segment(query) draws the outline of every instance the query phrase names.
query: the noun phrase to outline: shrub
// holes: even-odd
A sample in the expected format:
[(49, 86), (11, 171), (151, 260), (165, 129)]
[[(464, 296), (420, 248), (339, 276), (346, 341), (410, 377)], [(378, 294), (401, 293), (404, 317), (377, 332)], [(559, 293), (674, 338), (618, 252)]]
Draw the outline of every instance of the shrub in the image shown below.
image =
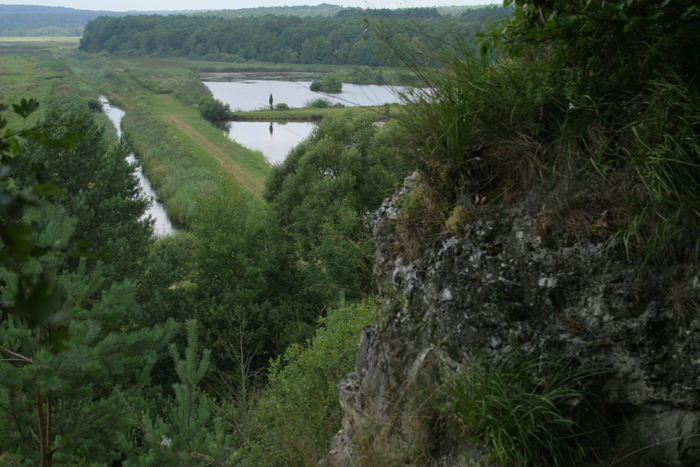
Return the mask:
[(328, 74), (324, 76), (321, 83), (321, 91), (330, 93), (334, 93), (341, 92), (343, 83), (337, 75)]
[(200, 114), (205, 120), (213, 121), (224, 120), (230, 118), (231, 110), (229, 105), (225, 104), (218, 100), (211, 98), (202, 98), (199, 102), (199, 108)]
[(284, 103), (277, 103), (275, 107), (278, 110), (288, 110), (289, 108), (288, 104)]
[(310, 108), (327, 108), (332, 106), (332, 103), (330, 99), (324, 97), (322, 98), (318, 98), (310, 100), (309, 100), (305, 103), (305, 107)]
[(341, 92), (343, 83), (340, 78), (336, 75), (329, 74), (323, 77), (322, 81), (315, 80), (311, 83), (310, 88), (311, 91), (318, 92), (334, 93)]

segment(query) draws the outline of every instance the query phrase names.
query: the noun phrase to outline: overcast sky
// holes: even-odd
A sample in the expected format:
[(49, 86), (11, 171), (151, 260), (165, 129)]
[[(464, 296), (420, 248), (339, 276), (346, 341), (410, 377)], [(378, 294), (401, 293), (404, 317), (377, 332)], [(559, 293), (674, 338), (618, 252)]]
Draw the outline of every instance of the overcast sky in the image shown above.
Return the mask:
[(480, 5), (492, 3), (502, 4), (502, 0), (359, 0), (345, 0), (341, 1), (323, 0), (0, 0), (0, 4), (31, 5), (58, 6), (87, 10), (126, 11), (157, 11), (223, 9), (237, 9), (257, 7), (306, 5), (316, 5), (325, 3), (347, 7), (376, 8), (407, 8), (437, 6), (466, 5)]

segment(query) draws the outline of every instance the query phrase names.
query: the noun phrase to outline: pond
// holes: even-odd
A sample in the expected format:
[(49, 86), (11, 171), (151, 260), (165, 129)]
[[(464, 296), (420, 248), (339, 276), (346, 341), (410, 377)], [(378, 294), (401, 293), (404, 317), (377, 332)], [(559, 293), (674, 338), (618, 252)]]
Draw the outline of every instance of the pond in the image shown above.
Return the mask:
[[(166, 236), (174, 233), (175, 229), (163, 205), (157, 199), (156, 194), (151, 185), (149, 180), (145, 176), (141, 167), (133, 154), (127, 156), (126, 160), (135, 167), (134, 175), (137, 179), (140, 187), (146, 198), (150, 200), (150, 206), (144, 215), (144, 218), (149, 216), (154, 219), (154, 234), (157, 236)], [(121, 121), (125, 113), (121, 110), (108, 104), (106, 97), (102, 96), (99, 98), (103, 105), (103, 111), (109, 117), (116, 129), (119, 137), (121, 136)]]
[[(396, 103), (401, 101), (397, 94), (408, 88), (376, 85), (358, 85), (344, 83), (342, 93), (326, 93), (314, 92), (310, 90), (311, 81), (294, 81), (251, 79), (242, 79), (230, 81), (203, 81), (215, 98), (228, 105), (235, 111), (249, 111), (269, 108), (270, 93), (273, 97), (273, 104), (284, 103), (293, 108), (304, 107), (307, 101), (322, 97), (349, 107), (382, 105), (386, 103)], [(308, 122), (230, 122), (225, 133), (232, 140), (250, 149), (261, 151), (271, 165), (281, 163), (292, 148), (310, 135), (316, 125)]]
[(306, 122), (230, 122), (225, 131), (228, 138), (250, 149), (260, 151), (271, 165), (283, 162), (290, 150), (309, 136), (315, 127), (316, 123)]
[(215, 99), (229, 105), (233, 111), (250, 111), (264, 109), (269, 109), (269, 100), (271, 93), (273, 97), (273, 104), (284, 103), (293, 108), (303, 108), (308, 101), (321, 97), (327, 98), (334, 103), (340, 103), (346, 106), (373, 106), (401, 102), (397, 94), (407, 88), (398, 86), (343, 84), (342, 93), (326, 93), (314, 92), (310, 90), (311, 81), (246, 80), (220, 82), (216, 81), (204, 81), (205, 85), (210, 89)]

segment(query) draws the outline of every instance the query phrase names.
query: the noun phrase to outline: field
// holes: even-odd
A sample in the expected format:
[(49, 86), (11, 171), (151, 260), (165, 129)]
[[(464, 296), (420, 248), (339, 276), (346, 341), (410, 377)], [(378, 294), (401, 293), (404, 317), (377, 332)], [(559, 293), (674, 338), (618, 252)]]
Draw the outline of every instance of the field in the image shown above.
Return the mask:
[[(78, 38), (35, 38), (0, 37), (0, 92), (0, 102), (13, 103), (22, 98), (33, 97), (44, 103), (48, 102), (55, 93), (59, 84), (67, 75), (67, 68), (62, 58), (66, 50), (76, 49)], [(10, 125), (17, 123), (11, 118)]]
[(0, 36), (0, 44), (5, 43), (9, 43), (24, 44), (28, 43), (39, 44), (57, 44), (68, 47), (78, 46), (81, 37), (63, 37), (41, 36), (13, 37), (15, 36)]

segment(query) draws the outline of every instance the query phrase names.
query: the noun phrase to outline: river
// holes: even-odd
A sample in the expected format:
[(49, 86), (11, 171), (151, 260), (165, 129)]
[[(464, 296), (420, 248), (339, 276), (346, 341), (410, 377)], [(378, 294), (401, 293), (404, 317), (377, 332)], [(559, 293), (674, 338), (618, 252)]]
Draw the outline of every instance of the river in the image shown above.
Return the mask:
[[(150, 205), (143, 217), (150, 217), (154, 219), (154, 234), (160, 237), (169, 235), (174, 233), (175, 229), (163, 205), (157, 199), (156, 194), (149, 181), (143, 173), (142, 167), (141, 167), (133, 154), (129, 154), (126, 159), (131, 164), (135, 166), (134, 176), (138, 180), (139, 186), (146, 198), (150, 200)], [(121, 110), (108, 104), (107, 99), (101, 95), (100, 100), (102, 103), (104, 112), (112, 122), (116, 130), (119, 137), (121, 137), (121, 121), (125, 113)]]

